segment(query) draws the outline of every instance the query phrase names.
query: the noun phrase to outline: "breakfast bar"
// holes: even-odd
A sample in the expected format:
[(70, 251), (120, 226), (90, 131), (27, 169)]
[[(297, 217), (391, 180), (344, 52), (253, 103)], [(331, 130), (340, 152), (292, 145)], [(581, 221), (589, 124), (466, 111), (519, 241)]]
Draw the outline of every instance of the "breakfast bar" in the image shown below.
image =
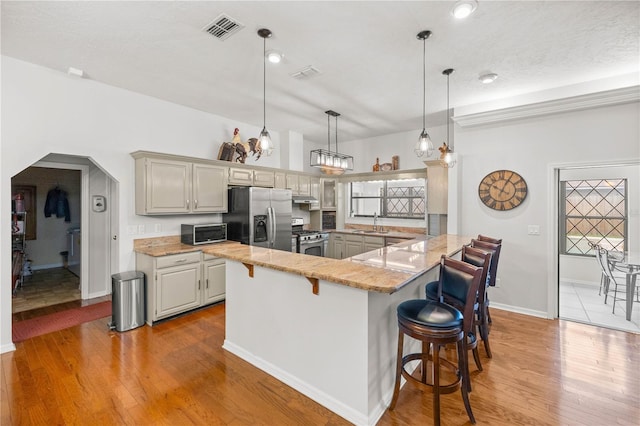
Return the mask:
[(207, 245), (200, 248), (204, 253), (226, 259), (226, 334), (224, 348), (275, 377), (355, 424), (374, 425), (386, 409), (391, 399), (394, 384), (397, 329), (395, 309), (401, 301), (424, 296), (424, 284), (438, 278), (438, 261), (442, 254), (455, 255), (470, 238), (453, 235), (442, 235), (434, 238), (423, 237), (342, 260), (317, 257), (232, 243)]

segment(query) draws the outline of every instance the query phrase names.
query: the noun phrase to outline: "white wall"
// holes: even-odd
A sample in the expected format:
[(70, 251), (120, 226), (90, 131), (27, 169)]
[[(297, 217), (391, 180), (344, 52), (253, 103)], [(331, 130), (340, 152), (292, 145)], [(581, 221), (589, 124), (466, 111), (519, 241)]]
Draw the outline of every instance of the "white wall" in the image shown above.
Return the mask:
[[(456, 126), (456, 145), (459, 155), (459, 168), (454, 169), (460, 182), (456, 192), (448, 194), (457, 199), (459, 233), (463, 235), (475, 235), (479, 233), (504, 238), (498, 273), (502, 288), (492, 288), (490, 294), (492, 303), (507, 305), (515, 309), (545, 316), (550, 309), (548, 289), (550, 268), (552, 264), (555, 219), (550, 213), (558, 202), (551, 191), (554, 186), (552, 170), (558, 163), (563, 165), (591, 163), (598, 164), (640, 158), (640, 111), (639, 102), (632, 103), (484, 125), (462, 129)], [(493, 211), (482, 204), (477, 194), (478, 183), (487, 173), (499, 169), (509, 169), (518, 172), (527, 182), (529, 193), (522, 205), (513, 210), (505, 212)], [(540, 236), (527, 235), (527, 225), (540, 225)], [(640, 236), (637, 229), (628, 238), (638, 240)], [(629, 189), (638, 193), (638, 187)]]
[[(50, 153), (55, 153), (88, 157), (98, 164), (119, 183), (119, 267), (120, 271), (135, 269), (133, 239), (153, 236), (177, 234), (184, 217), (155, 218), (136, 216), (134, 212), (134, 162), (130, 153), (139, 149), (205, 158), (216, 158), (221, 143), (231, 140), (234, 128), (239, 127), (243, 140), (259, 133), (262, 127), (243, 123), (166, 102), (85, 79), (72, 78), (60, 72), (2, 56), (1, 164), (0, 211), (0, 292), (0, 352), (11, 350), (11, 308), (9, 230), (10, 188), (11, 177)], [(255, 164), (270, 167), (280, 167), (279, 155), (260, 158)], [(145, 235), (128, 235), (128, 226), (144, 225)], [(270, 130), (277, 151), (280, 145), (279, 134)], [(211, 217), (193, 216), (193, 221), (211, 221)], [(161, 224), (162, 233), (150, 233), (156, 224)]]

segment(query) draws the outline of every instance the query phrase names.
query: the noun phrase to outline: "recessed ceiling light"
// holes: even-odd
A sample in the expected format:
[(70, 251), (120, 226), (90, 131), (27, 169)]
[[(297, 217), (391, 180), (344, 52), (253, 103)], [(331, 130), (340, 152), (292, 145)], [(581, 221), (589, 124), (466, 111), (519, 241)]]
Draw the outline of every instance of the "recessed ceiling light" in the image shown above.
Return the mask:
[(487, 84), (494, 82), (497, 79), (498, 75), (494, 73), (488, 73), (479, 76), (479, 79), (482, 83)]
[(273, 50), (271, 50), (266, 53), (266, 58), (272, 63), (279, 63), (283, 59), (284, 55), (280, 52)]
[(477, 7), (477, 0), (459, 0), (453, 7), (451, 12), (454, 17), (458, 19), (463, 19), (467, 17), (474, 12)]

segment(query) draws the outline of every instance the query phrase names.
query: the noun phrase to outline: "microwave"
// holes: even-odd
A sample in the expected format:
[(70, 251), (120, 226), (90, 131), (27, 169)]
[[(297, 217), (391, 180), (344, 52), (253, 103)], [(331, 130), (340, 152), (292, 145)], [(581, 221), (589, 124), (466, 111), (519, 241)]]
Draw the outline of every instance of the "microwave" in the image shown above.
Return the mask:
[(199, 224), (195, 225), (183, 224), (181, 226), (181, 243), (186, 244), (193, 245), (208, 244), (227, 240), (227, 226), (224, 222), (219, 224)]

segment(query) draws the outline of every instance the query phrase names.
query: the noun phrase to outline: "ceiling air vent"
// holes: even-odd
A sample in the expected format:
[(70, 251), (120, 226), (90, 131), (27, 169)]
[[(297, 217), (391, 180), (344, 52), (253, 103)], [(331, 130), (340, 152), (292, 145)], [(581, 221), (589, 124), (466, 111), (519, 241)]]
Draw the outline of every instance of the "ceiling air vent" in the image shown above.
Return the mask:
[(312, 66), (308, 66), (298, 71), (291, 74), (290, 75), (292, 78), (300, 80), (310, 78), (320, 74), (320, 71)]
[(224, 41), (232, 35), (241, 30), (244, 26), (236, 20), (223, 13), (216, 18), (209, 24), (202, 29), (207, 32), (217, 39)]

